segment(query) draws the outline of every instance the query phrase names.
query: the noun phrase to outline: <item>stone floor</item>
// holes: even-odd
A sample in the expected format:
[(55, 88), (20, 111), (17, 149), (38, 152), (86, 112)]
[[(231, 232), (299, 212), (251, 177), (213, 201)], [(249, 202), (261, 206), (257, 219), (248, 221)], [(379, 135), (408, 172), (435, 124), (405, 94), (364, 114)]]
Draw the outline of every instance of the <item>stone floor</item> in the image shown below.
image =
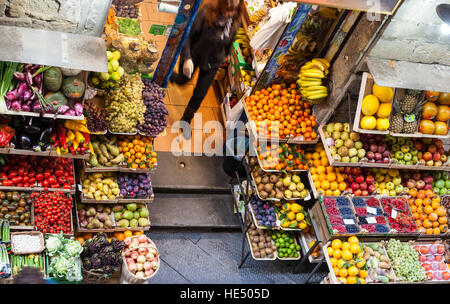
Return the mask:
[[(295, 284), (304, 283), (308, 273), (292, 274), (296, 261), (256, 261), (249, 257), (241, 269), (237, 268), (241, 258), (241, 232), (194, 232), (172, 231), (152, 231), (146, 234), (155, 242), (161, 256), (161, 267), (158, 272), (148, 283), (153, 284)], [(324, 266), (322, 264), (321, 272), (317, 273), (310, 279), (309, 283), (318, 283), (325, 277)], [(313, 270), (313, 265), (306, 265), (304, 272)]]

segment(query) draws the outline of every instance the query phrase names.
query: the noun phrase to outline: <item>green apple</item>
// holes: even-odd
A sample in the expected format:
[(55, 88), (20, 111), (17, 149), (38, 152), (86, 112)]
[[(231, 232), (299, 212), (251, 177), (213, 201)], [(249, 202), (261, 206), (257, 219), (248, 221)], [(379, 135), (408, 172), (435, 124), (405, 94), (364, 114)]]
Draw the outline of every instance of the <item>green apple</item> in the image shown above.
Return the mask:
[(110, 61), (113, 59), (113, 53), (111, 51), (107, 51), (106, 53), (107, 55), (107, 60)]
[(395, 186), (393, 182), (390, 182), (386, 183), (386, 189), (390, 191), (393, 190), (394, 190)]
[(403, 192), (403, 187), (400, 183), (399, 185), (396, 185), (395, 190), (396, 193), (399, 194)]
[(395, 195), (396, 197), (396, 193), (397, 194), (395, 190), (390, 190), (389, 193), (389, 195), (394, 197)]
[(412, 159), (412, 154), (408, 152), (404, 154), (404, 158), (402, 158), (406, 161), (411, 161)]
[(401, 177), (394, 177), (392, 181), (394, 184), (394, 185), (398, 186), (396, 185), (400, 185), (402, 180)]
[(111, 54), (113, 55), (113, 59), (118, 61), (118, 59), (119, 61), (121, 57), (121, 53), (119, 51), (115, 51)]

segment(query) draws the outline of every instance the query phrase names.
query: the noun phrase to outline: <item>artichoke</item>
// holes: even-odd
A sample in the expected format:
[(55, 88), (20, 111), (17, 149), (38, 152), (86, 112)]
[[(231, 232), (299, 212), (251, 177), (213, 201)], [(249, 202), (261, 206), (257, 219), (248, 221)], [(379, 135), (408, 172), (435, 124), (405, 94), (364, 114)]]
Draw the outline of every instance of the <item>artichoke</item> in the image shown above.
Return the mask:
[(92, 266), (91, 260), (87, 257), (86, 257), (82, 259), (83, 267), (86, 270), (90, 270)]
[(102, 268), (102, 260), (101, 260), (99, 255), (97, 254), (95, 254), (91, 257), (90, 261), (91, 259), (92, 268), (94, 269), (98, 269)]

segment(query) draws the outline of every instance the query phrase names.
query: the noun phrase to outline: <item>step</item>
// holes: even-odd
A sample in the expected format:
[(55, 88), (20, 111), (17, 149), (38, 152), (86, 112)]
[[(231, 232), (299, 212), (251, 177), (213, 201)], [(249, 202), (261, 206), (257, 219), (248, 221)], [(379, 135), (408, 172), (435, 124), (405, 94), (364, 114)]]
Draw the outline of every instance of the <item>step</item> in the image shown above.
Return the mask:
[(192, 193), (188, 194), (184, 193), (155, 193), (155, 198), (153, 202), (150, 206), (150, 217), (152, 228), (199, 228), (222, 229), (240, 229), (238, 216), (234, 212), (233, 197), (229, 194), (206, 194)]
[(152, 173), (152, 185), (156, 193), (158, 189), (191, 190), (204, 190), (223, 193), (230, 193), (230, 177), (222, 170), (222, 165), (224, 158), (215, 156), (211, 157), (203, 156), (184, 156), (176, 157), (170, 152), (158, 152), (158, 166), (154, 173)]

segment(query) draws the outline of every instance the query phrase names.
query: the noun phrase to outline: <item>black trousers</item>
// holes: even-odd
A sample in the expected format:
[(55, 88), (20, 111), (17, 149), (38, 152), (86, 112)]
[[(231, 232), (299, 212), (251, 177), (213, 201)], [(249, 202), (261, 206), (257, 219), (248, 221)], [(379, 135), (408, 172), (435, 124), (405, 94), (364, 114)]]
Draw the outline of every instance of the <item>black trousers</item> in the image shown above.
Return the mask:
[[(199, 77), (191, 98), (184, 112), (183, 116), (180, 120), (186, 121), (190, 124), (195, 114), (199, 108), (211, 85), (218, 70), (219, 67), (208, 70), (204, 70), (200, 68)], [(178, 73), (173, 73), (170, 80), (176, 83), (181, 85), (187, 83), (190, 79), (186, 77), (183, 73), (183, 69), (184, 61), (180, 58), (178, 70)], [(198, 66), (194, 63), (194, 72)]]

